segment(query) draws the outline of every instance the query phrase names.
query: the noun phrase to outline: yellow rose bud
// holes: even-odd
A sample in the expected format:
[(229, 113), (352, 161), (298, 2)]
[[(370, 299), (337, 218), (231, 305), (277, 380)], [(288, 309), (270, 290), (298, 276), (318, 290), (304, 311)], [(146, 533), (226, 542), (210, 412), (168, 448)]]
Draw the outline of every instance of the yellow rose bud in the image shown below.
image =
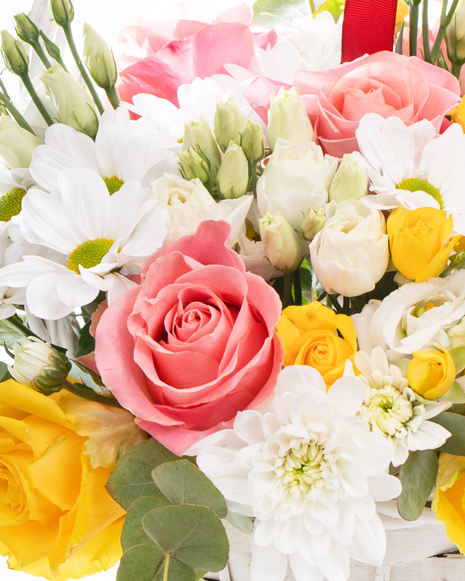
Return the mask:
[(292, 306), (285, 308), (276, 329), (284, 349), (284, 366), (293, 365), (307, 365), (316, 369), (320, 372), (328, 388), (338, 379), (342, 377), (347, 358), (352, 361), (357, 349), (357, 341), (355, 327), (349, 316), (337, 314), (332, 310), (316, 301), (304, 306)]
[(387, 228), (393, 265), (405, 277), (416, 282), (423, 282), (440, 274), (447, 264), (451, 253), (460, 236), (454, 236), (446, 242), (452, 232), (453, 224), (452, 215), (447, 219), (445, 211), (426, 207), (410, 210), (399, 207), (388, 217)]
[(423, 397), (429, 399), (435, 399), (445, 394), (454, 383), (456, 374), (454, 362), (449, 352), (439, 344), (435, 346), (440, 350), (421, 350), (413, 352), (413, 360), (410, 361), (407, 372), (407, 379), (411, 388), (417, 393)]
[(0, 383), (0, 463), (1, 467), (0, 524), (0, 553), (9, 558), (8, 564), (10, 568), (54, 581), (80, 578), (112, 567), (122, 555), (120, 538), (125, 512), (109, 495), (105, 486), (118, 456), (134, 445), (146, 439), (146, 435), (134, 424), (134, 418), (128, 411), (81, 399), (65, 391), (46, 396), (13, 380)]

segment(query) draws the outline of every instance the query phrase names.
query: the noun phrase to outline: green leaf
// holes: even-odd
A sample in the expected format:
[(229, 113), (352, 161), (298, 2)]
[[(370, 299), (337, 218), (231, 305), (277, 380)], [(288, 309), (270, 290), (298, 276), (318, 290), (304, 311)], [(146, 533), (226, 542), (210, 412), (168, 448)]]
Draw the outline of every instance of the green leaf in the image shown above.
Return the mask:
[(223, 525), (214, 512), (206, 507), (186, 504), (178, 505), (154, 509), (146, 514), (141, 521), (144, 530), (163, 550), (192, 568), (214, 572), (222, 570), (226, 565), (228, 559), (229, 543)]
[(237, 529), (244, 533), (249, 534), (253, 531), (253, 519), (249, 517), (230, 512), (229, 512), (224, 520)]
[(453, 359), (456, 371), (456, 374), (461, 373), (465, 368), (465, 347), (456, 347), (449, 350), (449, 353)]
[(146, 545), (157, 546), (151, 538), (144, 532), (142, 525), (142, 519), (149, 511), (160, 507), (169, 505), (169, 503), (153, 496), (147, 496), (136, 499), (131, 505), (128, 510), (122, 530), (121, 541), (123, 551), (127, 551), (132, 547), (139, 545)]
[(152, 471), (152, 476), (155, 483), (162, 493), (170, 500), (172, 504), (190, 504), (206, 506), (212, 509), (220, 519), (226, 517), (228, 511), (224, 497), (208, 478), (194, 465), (186, 460), (176, 460), (178, 461), (164, 463)]
[(27, 333), (20, 330), (7, 319), (2, 319), (0, 322), (0, 345), (6, 345), (6, 347), (11, 348), (13, 344), (21, 339), (32, 335), (32, 331), (29, 335)]
[(0, 383), (8, 380), (12, 378), (8, 370), (8, 367), (6, 363), (0, 361)]
[(314, 17), (320, 13), (324, 11), (328, 11), (333, 17), (336, 23), (340, 17), (343, 13), (344, 8), (345, 4), (345, 0), (326, 0), (313, 14)]
[(258, 0), (253, 5), (254, 16), (253, 19), (253, 24), (259, 25), (265, 27), (271, 28), (279, 24), (288, 24), (292, 19), (304, 17), (309, 14), (309, 9), (308, 0)]
[(80, 382), (86, 387), (98, 393), (110, 394), (102, 382), (100, 377), (94, 372), (79, 361), (70, 360), (71, 364), (71, 369), (68, 376)]
[(465, 393), (459, 383), (455, 381), (446, 393), (442, 396), (437, 398), (438, 401), (446, 401), (454, 403), (465, 403)]
[[(166, 556), (162, 551), (153, 546), (141, 545), (133, 547), (123, 554), (117, 574), (117, 581), (165, 581), (164, 574)], [(167, 581), (196, 581), (198, 578), (194, 570), (176, 559), (170, 558), (168, 564), (168, 574)]]
[(94, 337), (90, 333), (90, 327), (92, 322), (90, 319), (86, 324), (80, 331), (80, 336), (76, 350), (73, 356), (77, 358), (87, 355), (91, 353), (95, 350), (95, 341)]
[(439, 276), (443, 278), (447, 276), (454, 270), (460, 270), (465, 268), (465, 251), (462, 250), (451, 257), (449, 266), (445, 268), (443, 272)]
[(432, 490), (435, 483), (439, 465), (436, 450), (410, 452), (408, 459), (402, 467), (399, 475), (402, 485), (402, 492), (397, 500), (398, 508), (399, 512), (404, 519), (412, 521), (418, 519)]
[(437, 450), (455, 455), (465, 455), (465, 416), (448, 412), (444, 412), (429, 420), (442, 426), (451, 432), (452, 436), (448, 438), (444, 444)]
[(172, 453), (154, 439), (150, 439), (134, 447), (124, 454), (117, 463), (111, 474), (106, 488), (110, 494), (126, 511), (136, 499), (145, 496), (153, 496), (169, 504), (168, 500), (157, 487), (151, 476), (152, 470), (165, 462), (171, 462), (179, 458)]

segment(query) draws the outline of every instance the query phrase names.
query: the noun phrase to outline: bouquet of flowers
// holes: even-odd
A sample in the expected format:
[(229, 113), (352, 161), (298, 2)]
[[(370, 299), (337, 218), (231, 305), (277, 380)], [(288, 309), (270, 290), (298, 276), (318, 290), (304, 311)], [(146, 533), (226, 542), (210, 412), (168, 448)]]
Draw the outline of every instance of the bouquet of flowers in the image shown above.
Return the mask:
[(430, 508), (460, 552), (465, 551), (465, 112), (459, 81), (465, 57), (465, 1), (363, 0), (220, 2), (202, 17), (195, 2), (173, 4), (171, 20), (133, 22), (122, 31), (112, 51), (95, 30), (85, 24), (83, 51), (78, 50), (73, 33), (74, 8), (71, 0), (51, 0), (48, 8), (37, 2), (29, 15), (15, 15), (17, 38), (3, 30), (0, 43), (5, 67), (22, 84), (17, 96), (0, 79), (0, 340), (13, 361), (0, 367), (0, 551), (13, 569), (56, 581), (79, 578), (112, 567), (120, 560), (117, 581), (193, 581), (226, 568), (229, 546), (224, 521), (251, 536), (251, 581), (283, 581), (289, 564), (296, 581), (347, 581), (351, 559), (374, 566), (382, 564), (387, 546), (382, 514), (414, 521)]

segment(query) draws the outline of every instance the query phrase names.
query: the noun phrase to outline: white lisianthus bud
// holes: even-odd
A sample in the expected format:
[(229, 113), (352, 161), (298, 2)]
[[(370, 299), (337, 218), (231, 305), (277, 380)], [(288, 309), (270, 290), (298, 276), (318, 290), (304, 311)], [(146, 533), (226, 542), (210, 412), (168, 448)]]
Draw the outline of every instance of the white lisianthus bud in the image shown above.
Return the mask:
[(32, 45), (38, 41), (39, 37), (39, 29), (25, 13), (21, 13), (14, 16), (15, 24), (16, 31), (18, 36), (22, 41)]
[(367, 194), (368, 182), (368, 171), (360, 166), (352, 157), (350, 154), (344, 154), (342, 161), (332, 181), (329, 191), (329, 200), (338, 203), (345, 199), (359, 199)]
[(32, 160), (32, 153), (35, 148), (43, 142), (30, 132), (22, 128), (7, 115), (0, 115), (0, 155), (8, 165), (10, 169), (28, 168)]
[(40, 77), (44, 85), (47, 94), (51, 99), (57, 110), (60, 122), (69, 126), (92, 137), (96, 135), (98, 128), (98, 119), (94, 107), (94, 103), (87, 93), (77, 82), (72, 76), (65, 72), (60, 65), (54, 65)]
[(74, 17), (74, 9), (72, 4), (70, 0), (50, 0), (50, 11), (54, 20), (60, 27), (64, 27), (69, 25), (73, 21)]
[(191, 146), (187, 151), (182, 151), (177, 154), (180, 161), (182, 177), (187, 180), (191, 180), (197, 178), (204, 184), (209, 184), (210, 180), (210, 172), (208, 162), (199, 149)]
[(20, 383), (30, 386), (47, 395), (60, 390), (71, 368), (71, 364), (64, 354), (60, 353), (49, 345), (34, 337), (22, 338), (19, 343), (13, 344), (14, 361), (14, 365), (8, 367), (10, 373), (13, 378)]
[(93, 79), (98, 86), (104, 89), (108, 89), (115, 86), (117, 79), (117, 70), (115, 60), (112, 52), (107, 44), (104, 40), (89, 24), (85, 23), (83, 28), (84, 36), (83, 58)]
[(259, 125), (249, 120), (242, 134), (241, 146), (245, 154), (247, 159), (254, 163), (264, 158), (265, 144), (265, 139), (263, 131)]
[(249, 183), (248, 168), (248, 163), (244, 153), (241, 147), (232, 141), (231, 141), (223, 157), (221, 165), (217, 175), (217, 179), (218, 189), (221, 196), (228, 199), (241, 197), (247, 192)]
[(186, 151), (191, 147), (200, 147), (203, 154), (208, 160), (210, 164), (210, 174), (212, 179), (216, 179), (217, 173), (221, 163), (221, 156), (217, 144), (208, 124), (203, 116), (201, 116), (198, 122), (192, 122), (184, 124), (184, 132), (182, 150)]
[(226, 103), (220, 102), (217, 105), (214, 121), (214, 130), (217, 142), (224, 153), (232, 141), (239, 146), (241, 142), (241, 135), (245, 129), (247, 124), (247, 119), (245, 115), (238, 106), (233, 96), (230, 96)]
[(465, 0), (460, 0), (446, 32), (447, 46), (447, 50), (449, 58), (453, 63), (458, 63), (463, 64), (465, 61)]
[(447, 335), (450, 341), (450, 348), (461, 347), (465, 347), (465, 318), (462, 318), (457, 324), (452, 327), (447, 331)]
[(313, 129), (304, 106), (301, 98), (293, 87), (288, 91), (282, 87), (276, 97), (271, 99), (271, 105), (268, 114), (268, 128), (267, 132), (268, 142), (272, 152), (279, 137), (294, 143), (306, 143), (313, 140)]
[(381, 211), (366, 208), (359, 200), (343, 200), (337, 207), (334, 215), (328, 219), (323, 228), (315, 237), (310, 245), (311, 264), (319, 281), (329, 294), (339, 294), (349, 297), (354, 297), (373, 290), (376, 284), (386, 272), (389, 260), (388, 236), (387, 238), (385, 219)]
[(301, 264), (303, 257), (301, 242), (295, 231), (278, 210), (275, 214), (267, 213), (263, 218), (259, 220), (260, 234), (267, 255), (272, 265), (279, 270), (287, 274), (294, 272)]
[(14, 38), (6, 29), (1, 32), (1, 49), (5, 65), (8, 70), (13, 73), (20, 76), (28, 73), (29, 61), (26, 51), (22, 43)]
[(304, 216), (301, 229), (303, 237), (307, 240), (312, 241), (316, 235), (323, 227), (326, 221), (325, 208), (321, 208), (315, 209), (310, 207)]

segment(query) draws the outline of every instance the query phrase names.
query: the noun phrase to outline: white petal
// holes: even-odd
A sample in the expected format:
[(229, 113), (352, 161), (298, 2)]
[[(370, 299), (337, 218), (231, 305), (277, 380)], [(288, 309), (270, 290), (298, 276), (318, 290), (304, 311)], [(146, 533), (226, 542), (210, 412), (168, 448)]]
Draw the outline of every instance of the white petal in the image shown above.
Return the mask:
[(296, 581), (323, 581), (324, 576), (317, 567), (309, 564), (304, 560), (299, 551), (296, 551), (294, 554), (290, 555), (289, 560), (290, 565), (293, 573), (295, 577)]
[(97, 296), (100, 289), (87, 285), (81, 276), (72, 274), (69, 276), (64, 276), (58, 281), (56, 289), (59, 300), (73, 309), (86, 305), (93, 301)]
[(374, 501), (379, 502), (384, 502), (395, 498), (401, 494), (402, 486), (399, 479), (388, 474), (383, 474), (383, 473), (367, 477), (368, 487), (369, 485), (370, 494)]
[(29, 284), (26, 294), (27, 305), (32, 314), (43, 319), (57, 320), (69, 314), (73, 309), (61, 301), (57, 293), (57, 288), (58, 282), (63, 278), (63, 273), (59, 271), (55, 271), (38, 277)]
[(287, 569), (287, 556), (281, 553), (271, 544), (265, 547), (260, 547), (254, 542), (252, 542), (252, 557), (250, 573), (251, 575), (251, 581), (283, 581), (285, 577)]
[(354, 559), (374, 566), (378, 566), (382, 564), (386, 550), (386, 535), (379, 516), (376, 514), (373, 519), (367, 520), (356, 518), (353, 540), (349, 548), (350, 557)]
[(349, 415), (354, 416), (360, 409), (364, 399), (365, 391), (365, 385), (361, 380), (355, 377), (342, 377), (333, 383), (330, 388), (327, 395), (329, 400), (332, 402), (334, 410), (334, 414), (339, 415)]

